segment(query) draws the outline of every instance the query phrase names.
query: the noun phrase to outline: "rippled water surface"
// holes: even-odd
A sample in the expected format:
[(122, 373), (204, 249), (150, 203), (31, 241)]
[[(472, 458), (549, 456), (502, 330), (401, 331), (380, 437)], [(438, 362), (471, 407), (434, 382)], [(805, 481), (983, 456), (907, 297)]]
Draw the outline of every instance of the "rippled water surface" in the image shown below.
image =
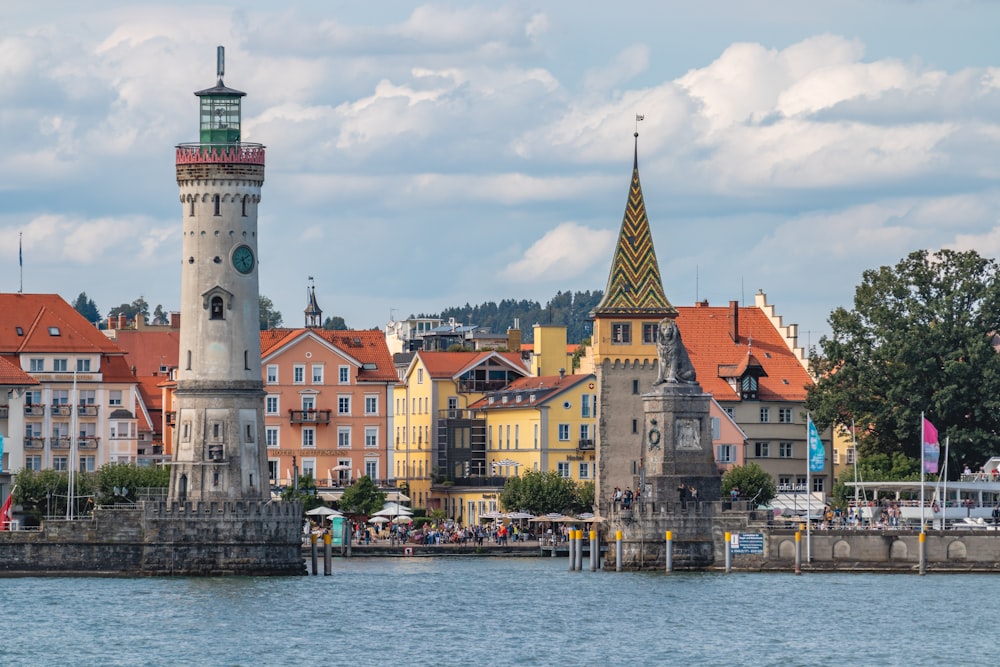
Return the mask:
[(623, 665), (634, 667), (645, 665), (996, 665), (995, 620), (1000, 607), (1000, 577), (988, 575), (768, 574), (693, 574), (568, 572), (565, 559), (487, 558), (335, 559), (333, 576), (289, 578), (0, 578), (0, 665)]

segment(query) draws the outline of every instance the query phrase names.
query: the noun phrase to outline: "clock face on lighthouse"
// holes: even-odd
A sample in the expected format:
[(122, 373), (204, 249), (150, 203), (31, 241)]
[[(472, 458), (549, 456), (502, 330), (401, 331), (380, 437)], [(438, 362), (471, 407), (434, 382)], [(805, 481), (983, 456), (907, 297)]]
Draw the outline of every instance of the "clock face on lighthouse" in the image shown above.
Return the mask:
[(252, 249), (248, 246), (244, 245), (240, 245), (233, 251), (232, 258), (233, 264), (237, 271), (243, 274), (248, 274), (252, 272), (254, 267), (255, 261), (254, 255)]

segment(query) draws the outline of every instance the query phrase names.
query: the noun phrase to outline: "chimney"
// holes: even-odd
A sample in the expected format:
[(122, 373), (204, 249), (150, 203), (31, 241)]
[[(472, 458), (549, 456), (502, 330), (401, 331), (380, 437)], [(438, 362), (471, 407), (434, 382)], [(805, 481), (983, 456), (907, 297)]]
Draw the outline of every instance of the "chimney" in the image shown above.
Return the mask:
[(119, 314), (118, 316), (117, 329), (126, 329), (127, 318), (125, 314)]
[(730, 306), (730, 335), (733, 341), (738, 344), (740, 343), (739, 316), (739, 308), (738, 301), (732, 300), (729, 302)]
[(558, 372), (559, 374), (559, 378), (560, 384), (562, 381), (565, 377), (565, 370), (564, 368), (560, 368)]
[(175, 329), (179, 329), (180, 325), (180, 312), (170, 312), (170, 328)]
[(509, 328), (507, 331), (508, 350), (516, 352), (521, 350), (521, 332), (519, 328), (517, 328), (515, 323), (515, 328)]

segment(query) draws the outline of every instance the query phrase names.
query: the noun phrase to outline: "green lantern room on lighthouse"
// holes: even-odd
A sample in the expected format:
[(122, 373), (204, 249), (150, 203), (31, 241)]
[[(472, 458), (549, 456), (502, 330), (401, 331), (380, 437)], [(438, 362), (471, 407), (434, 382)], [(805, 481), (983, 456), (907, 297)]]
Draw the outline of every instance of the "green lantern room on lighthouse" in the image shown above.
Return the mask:
[(241, 119), (241, 99), (247, 93), (226, 87), (223, 82), (224, 68), (224, 47), (219, 46), (217, 50), (217, 67), (218, 81), (215, 87), (193, 93), (200, 98), (200, 144), (239, 144), (241, 139), (240, 129)]

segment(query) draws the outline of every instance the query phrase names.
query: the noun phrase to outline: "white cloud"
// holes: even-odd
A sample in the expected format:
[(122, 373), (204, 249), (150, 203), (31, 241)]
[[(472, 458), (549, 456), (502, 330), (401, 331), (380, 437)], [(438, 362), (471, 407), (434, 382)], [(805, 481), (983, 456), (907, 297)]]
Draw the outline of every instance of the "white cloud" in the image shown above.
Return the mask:
[(613, 250), (616, 232), (611, 230), (598, 230), (586, 228), (572, 222), (565, 222), (552, 229), (525, 251), (523, 257), (505, 267), (501, 274), (503, 280), (513, 283), (530, 283), (540, 281), (550, 282), (560, 280), (576, 279), (596, 265), (607, 261)]

